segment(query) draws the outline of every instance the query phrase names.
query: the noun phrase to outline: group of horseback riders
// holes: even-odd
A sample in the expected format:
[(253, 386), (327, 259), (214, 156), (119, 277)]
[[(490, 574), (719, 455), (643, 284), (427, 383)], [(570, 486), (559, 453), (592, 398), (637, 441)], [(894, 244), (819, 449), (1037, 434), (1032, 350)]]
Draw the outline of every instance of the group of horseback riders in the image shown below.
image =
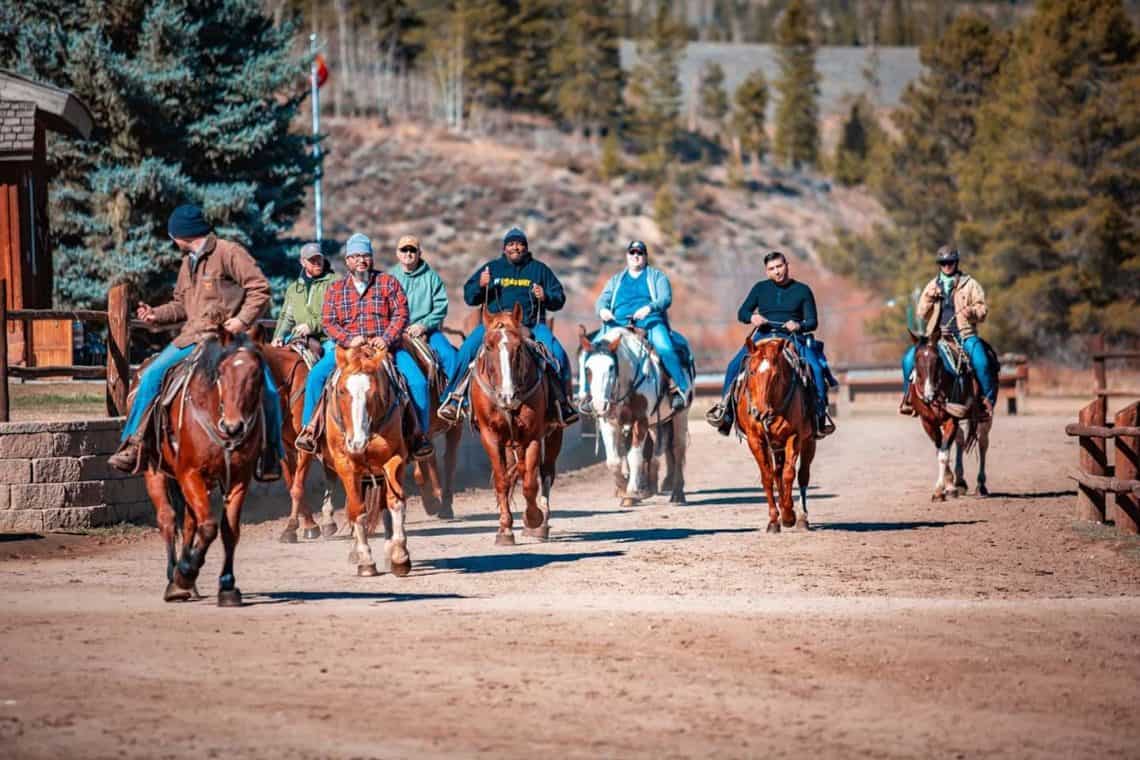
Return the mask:
[[(396, 262), (386, 272), (375, 269), (371, 239), (357, 232), (344, 247), (346, 275), (336, 276), (317, 242), (300, 247), (301, 274), (288, 288), (272, 342), (280, 346), (299, 337), (320, 344), (323, 352), (310, 371), (304, 393), (303, 426), (295, 447), (309, 452), (317, 450), (314, 410), (336, 365), (336, 347), (349, 348), (366, 344), (387, 348), (407, 386), (417, 424), (410, 448), (416, 458), (431, 456), (428, 379), (402, 342), (405, 334), (428, 343), (448, 381), (437, 416), (452, 425), (463, 415), (470, 367), (483, 344), (484, 328), (481, 322), (456, 350), (440, 330), (449, 310), (446, 286), (425, 259), (418, 238), (406, 234), (397, 241)], [(270, 284), (243, 246), (217, 237), (200, 208), (186, 204), (175, 209), (168, 221), (168, 234), (183, 255), (172, 301), (156, 308), (141, 302), (136, 315), (152, 325), (185, 322), (175, 339), (142, 370), (119, 449), (108, 461), (118, 469), (132, 473), (141, 467), (147, 418), (157, 401), (166, 373), (193, 353), (194, 347), (218, 329), (210, 316), (224, 311), (223, 331), (234, 335), (248, 332), (270, 303)], [(545, 313), (559, 311), (566, 301), (563, 287), (550, 268), (532, 256), (525, 233), (515, 226), (502, 239), (502, 255), (480, 266), (464, 285), (464, 303), (496, 313), (521, 306), (522, 320), (545, 355), (560, 424), (569, 425), (579, 418), (572, 400), (570, 358), (545, 321)], [(633, 327), (644, 333), (671, 379), (670, 406), (683, 410), (693, 398), (690, 378), (683, 365), (691, 354), (685, 338), (669, 328), (668, 313), (673, 297), (668, 276), (648, 263), (647, 244), (636, 239), (627, 246), (626, 268), (609, 279), (594, 308), (603, 325), (593, 340), (600, 342), (613, 327)], [(786, 337), (810, 370), (816, 437), (827, 436), (836, 429), (828, 414), (827, 391), (835, 385), (821, 343), (811, 336), (819, 323), (812, 289), (791, 277), (786, 256), (773, 251), (763, 258), (768, 279), (755, 284), (738, 310), (738, 321), (752, 326), (751, 338)], [(958, 269), (958, 251), (946, 246), (936, 254), (940, 272), (923, 291), (918, 313), (945, 336), (958, 339), (977, 377), (989, 413), (997, 391), (986, 348), (975, 332), (987, 314), (982, 286)], [(267, 440), (255, 477), (275, 481), (281, 474), (281, 406), (276, 385), (266, 368), (263, 401)], [(708, 411), (706, 420), (725, 436), (734, 428), (732, 396), (747, 346), (735, 355), (726, 372), (721, 400)], [(904, 392), (900, 413), (913, 414), (908, 387), (913, 367), (913, 348), (903, 358)]]

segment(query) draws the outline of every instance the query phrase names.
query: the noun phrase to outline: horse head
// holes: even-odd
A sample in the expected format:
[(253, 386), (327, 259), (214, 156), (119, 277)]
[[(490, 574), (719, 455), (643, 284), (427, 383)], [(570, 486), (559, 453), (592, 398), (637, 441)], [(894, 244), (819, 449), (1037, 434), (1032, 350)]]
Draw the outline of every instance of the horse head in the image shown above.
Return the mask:
[(916, 347), (914, 369), (910, 380), (911, 386), (917, 389), (926, 405), (932, 403), (946, 380), (946, 373), (939, 353), (938, 344), (941, 337), (940, 328), (936, 326), (929, 336), (924, 336), (908, 331)]
[(752, 405), (759, 411), (769, 414), (773, 413), (782, 414), (779, 410), (794, 384), (790, 366), (784, 359), (783, 354), (788, 344), (785, 338), (768, 338), (757, 343), (750, 338), (746, 343), (748, 352), (745, 364), (747, 376), (746, 391)]
[(340, 371), (336, 384), (333, 401), (344, 427), (345, 444), (350, 454), (362, 454), (373, 434), (373, 425), (385, 418), (390, 404), (391, 393), (383, 365), (388, 356), (387, 348), (364, 345), (347, 349), (338, 347), (336, 351), (337, 366)]
[(216, 426), (221, 438), (228, 443), (239, 443), (249, 435), (255, 426), (261, 403), (263, 388), (263, 357), (257, 347), (244, 335), (229, 336), (223, 332), (218, 338), (206, 341), (198, 368), (208, 383), (216, 387), (219, 399), (219, 408)]
[(526, 345), (526, 329), (522, 322), (523, 315), (521, 305), (516, 303), (511, 312), (483, 312), (483, 322), (485, 330), (482, 349), (476, 370), (483, 379), (496, 405), (503, 409), (512, 411), (518, 408), (530, 391), (539, 381), (537, 363), (530, 358)]
[(589, 403), (589, 410), (599, 417), (605, 417), (610, 411), (616, 400), (619, 371), (619, 363), (618, 352), (622, 344), (624, 333), (618, 332), (611, 340), (592, 344), (584, 335), (579, 339), (584, 341), (581, 386), (582, 401)]

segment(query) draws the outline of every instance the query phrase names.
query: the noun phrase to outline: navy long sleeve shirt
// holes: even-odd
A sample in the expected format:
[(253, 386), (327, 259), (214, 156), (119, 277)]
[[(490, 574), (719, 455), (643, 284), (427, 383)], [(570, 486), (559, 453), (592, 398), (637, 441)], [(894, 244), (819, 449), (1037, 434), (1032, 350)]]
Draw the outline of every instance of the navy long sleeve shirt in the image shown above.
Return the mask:
[[(556, 311), (562, 308), (565, 302), (565, 296), (561, 283), (547, 266), (529, 256), (516, 266), (505, 255), (480, 266), (464, 285), (464, 301), (471, 306), (483, 305), (486, 295), (488, 312), (510, 311), (516, 303), (521, 304), (524, 314), (524, 325), (532, 327), (538, 322), (537, 301), (532, 292), (533, 284), (541, 285), (544, 291), (543, 308), (547, 311)], [(479, 285), (480, 276), (484, 268), (490, 268), (492, 282), (486, 290)]]
[(790, 320), (800, 323), (800, 331), (805, 333), (815, 330), (818, 325), (815, 302), (811, 289), (801, 282), (790, 279), (780, 286), (770, 279), (756, 282), (738, 311), (738, 320), (747, 324), (754, 313), (758, 313), (775, 325), (781, 325)]

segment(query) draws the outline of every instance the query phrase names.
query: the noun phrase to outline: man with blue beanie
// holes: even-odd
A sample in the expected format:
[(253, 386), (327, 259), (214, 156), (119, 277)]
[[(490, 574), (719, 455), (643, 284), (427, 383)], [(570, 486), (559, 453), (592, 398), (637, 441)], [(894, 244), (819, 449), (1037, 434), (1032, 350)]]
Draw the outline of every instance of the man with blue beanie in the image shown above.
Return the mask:
[[(123, 430), (121, 448), (108, 459), (110, 465), (124, 472), (136, 472), (141, 465), (144, 446), (141, 424), (157, 398), (166, 372), (191, 354), (197, 344), (215, 335), (216, 326), (208, 316), (220, 310), (229, 315), (222, 328), (231, 334), (245, 333), (266, 308), (270, 297), (269, 283), (250, 254), (239, 244), (218, 238), (198, 206), (182, 205), (175, 209), (168, 221), (168, 234), (183, 256), (171, 303), (155, 307), (139, 302), (137, 317), (150, 324), (159, 325), (185, 321), (181, 331), (143, 372), (139, 379), (136, 394)], [(255, 477), (263, 481), (277, 480), (281, 474), (281, 413), (278, 390), (265, 364), (263, 402), (266, 424), (266, 446), (255, 470)]]
[[(571, 375), (568, 356), (543, 319), (544, 312), (561, 310), (565, 302), (565, 296), (560, 282), (548, 267), (531, 256), (525, 234), (519, 227), (512, 227), (503, 238), (503, 255), (485, 264), (471, 276), (464, 286), (464, 300), (470, 306), (484, 306), (490, 312), (511, 311), (516, 304), (522, 305), (524, 325), (531, 329), (533, 336), (547, 348), (558, 364), (558, 406), (563, 423), (570, 425), (579, 418), (569, 400), (571, 395)], [(457, 370), (450, 380), (437, 416), (452, 425), (458, 420), (464, 392), (457, 390), (466, 384), (470, 366), (483, 344), (484, 329), (481, 321), (460, 347), (456, 362)]]

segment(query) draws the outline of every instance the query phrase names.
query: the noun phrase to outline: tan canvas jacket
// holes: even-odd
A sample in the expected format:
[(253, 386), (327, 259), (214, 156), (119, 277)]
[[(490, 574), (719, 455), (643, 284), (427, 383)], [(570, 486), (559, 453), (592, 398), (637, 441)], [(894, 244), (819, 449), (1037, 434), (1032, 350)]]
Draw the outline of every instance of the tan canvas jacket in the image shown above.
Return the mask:
[[(976, 324), (985, 321), (988, 312), (984, 291), (980, 284), (967, 274), (959, 273), (954, 287), (951, 293), (960, 337), (964, 339), (977, 334)], [(926, 321), (926, 335), (930, 335), (939, 322), (941, 297), (941, 290), (937, 276), (927, 284), (920, 297), (918, 308), (918, 316)]]
[(154, 309), (156, 321), (161, 324), (185, 320), (185, 324), (173, 343), (181, 349), (202, 340), (213, 330), (204, 317), (211, 306), (221, 306), (227, 316), (236, 317), (250, 327), (266, 309), (271, 298), (268, 281), (250, 254), (240, 244), (216, 238), (212, 233), (192, 273), (189, 254), (184, 256), (178, 276), (172, 301)]

